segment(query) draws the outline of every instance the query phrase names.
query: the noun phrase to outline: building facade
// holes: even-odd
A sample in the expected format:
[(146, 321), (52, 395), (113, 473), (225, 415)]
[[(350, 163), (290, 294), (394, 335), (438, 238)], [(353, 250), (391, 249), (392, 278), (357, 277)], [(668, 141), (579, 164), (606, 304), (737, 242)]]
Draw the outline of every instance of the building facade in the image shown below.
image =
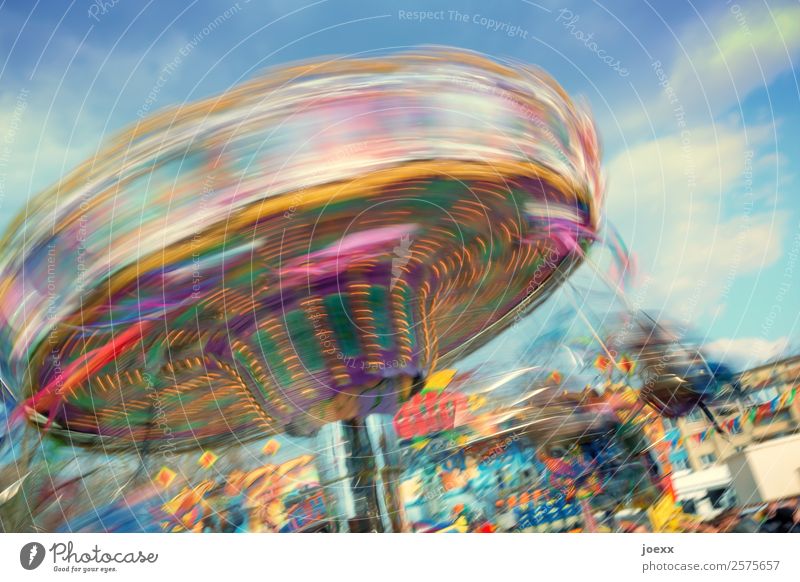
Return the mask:
[(800, 433), (800, 396), (797, 391), (800, 384), (800, 355), (742, 372), (722, 403), (713, 407), (717, 428), (698, 408), (686, 417), (666, 422), (667, 438), (671, 441), (670, 459), (674, 486), (679, 499), (692, 501), (694, 506), (702, 506), (697, 512), (706, 514), (730, 502), (729, 486), (731, 479), (727, 461), (751, 447)]

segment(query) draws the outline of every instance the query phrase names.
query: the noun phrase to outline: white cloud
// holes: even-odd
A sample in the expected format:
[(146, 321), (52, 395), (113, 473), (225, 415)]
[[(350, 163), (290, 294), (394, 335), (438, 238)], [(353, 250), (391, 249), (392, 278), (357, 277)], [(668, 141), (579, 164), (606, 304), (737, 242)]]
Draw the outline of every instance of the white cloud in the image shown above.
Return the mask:
[(748, 206), (757, 196), (742, 187), (744, 173), (756, 163), (758, 147), (768, 143), (771, 128), (764, 126), (744, 130), (728, 123), (693, 129), (688, 133), (670, 135), (635, 146), (612, 159), (608, 166), (609, 181), (608, 218), (619, 228), (629, 245), (638, 254), (640, 267), (646, 278), (641, 290), (643, 306), (666, 311), (672, 316), (696, 324), (701, 316), (714, 317), (722, 312), (721, 304), (731, 290), (732, 283), (739, 275), (757, 273), (780, 258), (788, 215), (772, 210), (759, 210), (759, 205)]
[[(740, 118), (739, 107), (752, 92), (769, 87), (781, 74), (791, 72), (800, 56), (800, 5), (772, 6), (766, 4), (745, 6), (743, 2), (735, 3), (720, 2), (710, 12), (687, 20), (688, 24), (678, 31), (678, 38), (668, 53), (653, 54), (652, 61), (658, 61), (663, 79), (658, 76), (653, 62), (648, 65), (646, 74), (636, 88), (641, 98), (615, 110), (615, 122), (628, 135), (637, 136), (653, 132), (672, 131), (677, 127), (676, 109), (688, 124), (708, 124), (724, 113), (733, 111)], [(772, 112), (765, 106), (763, 123), (773, 123)]]
[[(6, 72), (0, 82), (0, 150), (7, 162), (0, 165), (0, 235), (17, 214), (23, 211), (28, 200), (66, 175), (82, 162), (92, 157), (104, 141), (117, 133), (117, 127), (135, 122), (135, 109), (141, 105), (158, 77), (158, 71), (178, 53), (179, 40), (175, 39), (158, 46), (142, 59), (139, 53), (118, 51), (109, 56), (107, 51), (88, 42), (79, 43), (72, 35), (56, 36), (52, 41), (57, 59), (42, 60), (34, 76)], [(165, 91), (156, 108), (170, 104)], [(21, 94), (24, 107), (19, 105)]]
[(0, 98), (0, 144), (5, 145), (4, 154), (5, 163), (0, 168), (0, 231), (15, 214), (23, 209), (26, 201), (40, 190), (52, 183), (91, 153), (93, 144), (89, 133), (77, 132), (71, 143), (63, 117), (55, 115), (45, 124), (48, 105), (35, 97), (22, 98), (8, 94)]
[(792, 69), (792, 59), (800, 55), (800, 5), (772, 7), (766, 4), (751, 7), (729, 4), (707, 20), (695, 19), (681, 35), (681, 43), (672, 66), (670, 81), (680, 99), (685, 102), (688, 110), (691, 106), (703, 109), (710, 105), (713, 114), (738, 103), (754, 90), (769, 85), (783, 72)]
[(772, 341), (756, 337), (745, 337), (736, 339), (724, 338), (713, 341), (704, 346), (706, 352), (711, 358), (728, 363), (736, 368), (741, 370), (762, 364), (770, 360), (787, 354), (789, 350), (789, 338), (783, 337)]

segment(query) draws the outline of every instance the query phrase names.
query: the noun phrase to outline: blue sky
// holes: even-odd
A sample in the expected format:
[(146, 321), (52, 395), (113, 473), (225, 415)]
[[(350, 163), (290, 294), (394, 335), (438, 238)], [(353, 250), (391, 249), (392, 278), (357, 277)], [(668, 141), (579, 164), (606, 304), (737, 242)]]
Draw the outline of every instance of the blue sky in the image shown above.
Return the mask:
[[(452, 45), (542, 66), (593, 109), (601, 136), (608, 183), (607, 214), (638, 257), (641, 270), (640, 303), (653, 312), (691, 320), (700, 339), (723, 358), (740, 363), (768, 358), (797, 343), (800, 308), (800, 197), (796, 194), (800, 89), (793, 62), (800, 58), (800, 5), (793, 1), (611, 2), (499, 0), (494, 2), (458, 0), (399, 1), (295, 0), (184, 3), (117, 1), (32, 2), (0, 2), (0, 229), (24, 208), (29, 198), (95, 152), (102, 143), (133, 121), (147, 104), (151, 110), (220, 92), (272, 65), (321, 55), (387, 52), (424, 44)], [(437, 18), (421, 22), (407, 15), (416, 11), (437, 12)], [(179, 65), (164, 75), (164, 67), (183, 51)], [(216, 19), (214, 31), (205, 28)]]

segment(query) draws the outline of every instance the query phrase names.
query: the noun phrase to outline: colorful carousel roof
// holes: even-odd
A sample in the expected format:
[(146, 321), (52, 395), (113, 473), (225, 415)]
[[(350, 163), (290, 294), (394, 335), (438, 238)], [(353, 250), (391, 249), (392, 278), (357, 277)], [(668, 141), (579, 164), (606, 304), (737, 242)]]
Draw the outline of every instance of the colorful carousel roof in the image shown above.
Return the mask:
[(602, 190), (598, 145), (591, 120), (544, 72), (460, 52), (430, 51), (383, 58), (311, 62), (275, 70), (219, 96), (159, 113), (142, 121), (34, 201), (7, 233), (0, 265), (0, 375), (19, 401), (22, 415), (74, 440), (124, 446), (147, 441), (204, 442), (290, 431), (308, 433), (325, 422), (378, 411), (391, 413), (429, 373), (491, 339), (525, 313), (579, 262), (598, 227)]

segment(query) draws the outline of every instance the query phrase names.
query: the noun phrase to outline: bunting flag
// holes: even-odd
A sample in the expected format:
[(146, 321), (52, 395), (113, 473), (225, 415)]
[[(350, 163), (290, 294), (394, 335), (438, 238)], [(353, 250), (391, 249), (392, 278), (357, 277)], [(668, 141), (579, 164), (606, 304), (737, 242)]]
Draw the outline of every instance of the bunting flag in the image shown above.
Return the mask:
[(277, 453), (280, 449), (280, 443), (274, 439), (269, 439), (266, 443), (262, 449), (262, 452), (267, 455), (273, 455)]
[[(711, 427), (707, 429), (693, 435), (691, 435), (694, 440), (699, 443), (706, 441), (710, 437), (714, 435), (717, 431), (715, 427)], [(683, 442), (682, 438), (679, 442)]]
[[(774, 413), (778, 410), (791, 405), (796, 396), (799, 387), (795, 387), (786, 391), (778, 397), (752, 408), (740, 416), (725, 421), (721, 424), (727, 431), (737, 433), (741, 431), (744, 424), (749, 422), (753, 424), (759, 421), (766, 416)], [(696, 434), (690, 436), (697, 442), (704, 442), (710, 436), (714, 434), (716, 428), (712, 427)], [(677, 446), (681, 446), (685, 440), (681, 437), (677, 442)]]
[(155, 483), (163, 488), (167, 488), (174, 480), (176, 476), (175, 472), (166, 467), (162, 467), (159, 471), (154, 479)]
[(635, 371), (636, 366), (636, 362), (631, 359), (627, 356), (623, 355), (620, 359), (617, 364), (618, 369), (625, 374), (630, 375)]
[(201, 468), (207, 469), (211, 467), (218, 460), (218, 456), (211, 451), (204, 451), (198, 459), (197, 463)]
[(433, 391), (443, 391), (450, 383), (456, 374), (457, 370), (455, 369), (443, 369), (430, 374), (427, 379), (422, 392)]
[(602, 372), (606, 372), (610, 368), (611, 364), (611, 359), (604, 355), (598, 355), (594, 361), (594, 365), (598, 370)]

